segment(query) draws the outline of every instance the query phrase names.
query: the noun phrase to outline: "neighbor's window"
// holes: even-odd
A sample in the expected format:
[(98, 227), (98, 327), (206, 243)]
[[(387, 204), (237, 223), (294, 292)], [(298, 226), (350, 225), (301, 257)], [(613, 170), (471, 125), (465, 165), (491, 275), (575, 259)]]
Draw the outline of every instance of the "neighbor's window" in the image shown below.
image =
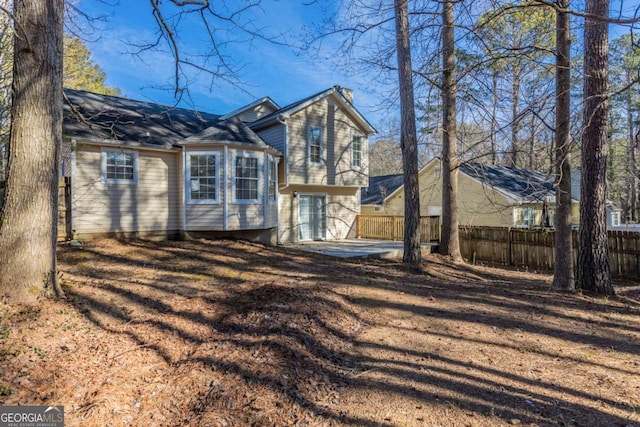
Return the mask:
[(313, 164), (321, 164), (322, 143), (321, 142), (321, 128), (317, 127), (311, 127), (309, 130), (309, 162)]
[(269, 201), (274, 202), (276, 199), (277, 191), (276, 193), (277, 183), (277, 163), (275, 159), (271, 158), (270, 157), (269, 162), (268, 188)]
[(252, 157), (243, 157), (239, 156), (235, 158), (235, 199), (238, 201), (258, 201), (258, 158)]
[(530, 228), (534, 226), (534, 222), (535, 214), (533, 207), (525, 207), (523, 210), (523, 226), (526, 227)]
[(138, 153), (134, 151), (112, 151), (106, 150), (102, 152), (102, 171), (103, 181), (108, 184), (133, 184), (137, 183), (138, 167)]
[(363, 135), (354, 135), (352, 139), (352, 151), (351, 149), (352, 157), (352, 167), (359, 169), (362, 167), (362, 157)]
[(620, 212), (612, 212), (611, 217), (611, 225), (615, 227), (620, 226)]
[(215, 153), (198, 153), (196, 154), (189, 154), (187, 158), (188, 182), (188, 201), (192, 203), (216, 203), (218, 200), (218, 179), (217, 175), (218, 169), (218, 155)]

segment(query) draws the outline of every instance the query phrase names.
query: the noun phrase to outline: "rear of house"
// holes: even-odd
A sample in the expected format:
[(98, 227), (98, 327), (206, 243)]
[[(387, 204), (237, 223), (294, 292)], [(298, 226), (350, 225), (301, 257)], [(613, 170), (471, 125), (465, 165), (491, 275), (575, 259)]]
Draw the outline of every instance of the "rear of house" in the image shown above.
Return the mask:
[(292, 243), (300, 241), (342, 239), (354, 233), (356, 217), (360, 212), (360, 188), (366, 186), (368, 181), (368, 136), (376, 131), (353, 106), (351, 91), (337, 86), (275, 111), (250, 125), (262, 138), (283, 153), (279, 184), (279, 224), (278, 237), (280, 243)]
[(228, 235), (256, 239), (269, 243), (290, 243), (303, 240), (345, 238), (353, 228), (356, 215), (360, 213), (359, 190), (368, 180), (366, 162), (367, 138), (374, 130), (355, 109), (340, 87), (335, 87), (282, 108), (269, 98), (262, 98), (231, 113), (221, 116), (79, 91), (67, 91), (64, 132), (65, 150), (63, 173), (71, 178), (72, 218), (69, 237), (80, 238), (108, 235), (156, 236), (162, 238), (224, 236)]

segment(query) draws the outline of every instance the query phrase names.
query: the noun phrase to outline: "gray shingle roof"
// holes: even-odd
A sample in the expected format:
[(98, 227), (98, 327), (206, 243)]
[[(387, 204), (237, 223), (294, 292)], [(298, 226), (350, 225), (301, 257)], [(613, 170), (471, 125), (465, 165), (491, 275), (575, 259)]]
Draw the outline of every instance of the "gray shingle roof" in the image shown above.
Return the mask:
[(392, 175), (369, 177), (369, 187), (361, 189), (361, 204), (374, 205), (382, 205), (384, 198), (404, 184), (404, 177), (402, 173), (397, 175)]
[(190, 143), (203, 143), (216, 141), (223, 142), (236, 142), (252, 144), (262, 147), (267, 147), (267, 144), (244, 123), (236, 117), (233, 117), (217, 123), (183, 140), (178, 145)]
[(480, 163), (461, 163), (459, 171), (493, 188), (499, 190), (517, 200), (528, 201), (535, 201), (542, 200), (547, 196), (555, 196), (554, 186), (552, 178), (543, 173), (536, 171), (511, 167), (479, 164)]
[[(124, 142), (135, 142), (165, 146), (169, 144), (174, 144), (217, 123), (219, 116), (212, 114), (112, 96), (102, 95), (84, 91), (65, 89), (65, 94), (71, 105), (64, 101), (64, 134), (70, 137), (108, 139), (118, 140)], [(81, 113), (83, 119), (79, 119), (74, 113), (74, 109)]]

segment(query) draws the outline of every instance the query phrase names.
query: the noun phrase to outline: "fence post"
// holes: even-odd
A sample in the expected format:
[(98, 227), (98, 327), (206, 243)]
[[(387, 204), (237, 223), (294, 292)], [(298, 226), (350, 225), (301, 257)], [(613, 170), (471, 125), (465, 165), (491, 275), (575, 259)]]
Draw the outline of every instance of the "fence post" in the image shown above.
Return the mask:
[(508, 265), (511, 266), (513, 265), (513, 237), (512, 229), (510, 226), (507, 231), (508, 235)]

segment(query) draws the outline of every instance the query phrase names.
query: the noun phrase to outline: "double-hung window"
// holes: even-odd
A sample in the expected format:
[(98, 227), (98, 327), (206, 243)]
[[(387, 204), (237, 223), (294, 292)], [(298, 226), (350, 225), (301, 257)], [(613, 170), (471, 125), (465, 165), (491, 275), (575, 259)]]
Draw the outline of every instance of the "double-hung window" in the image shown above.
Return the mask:
[(259, 181), (259, 162), (257, 157), (244, 156), (238, 155), (235, 159), (234, 165), (235, 169), (235, 200), (238, 202), (255, 202), (259, 201), (258, 193)]
[(362, 169), (363, 151), (363, 136), (356, 134), (352, 136), (351, 153), (351, 162), (352, 168), (357, 169)]
[(187, 158), (187, 169), (188, 173), (187, 180), (187, 201), (190, 203), (198, 203), (202, 204), (213, 203), (217, 203), (219, 199), (219, 184), (218, 180), (219, 162), (219, 154), (215, 153), (210, 153), (200, 152), (198, 153), (188, 153)]
[(322, 164), (322, 131), (320, 127), (309, 127), (308, 144), (308, 155), (309, 163), (314, 164)]
[(277, 193), (277, 161), (273, 158), (269, 158), (268, 183), (268, 198), (269, 202), (275, 202)]
[(138, 179), (138, 153), (135, 151), (111, 150), (104, 150), (101, 154), (101, 168), (102, 180), (107, 184), (136, 184)]

